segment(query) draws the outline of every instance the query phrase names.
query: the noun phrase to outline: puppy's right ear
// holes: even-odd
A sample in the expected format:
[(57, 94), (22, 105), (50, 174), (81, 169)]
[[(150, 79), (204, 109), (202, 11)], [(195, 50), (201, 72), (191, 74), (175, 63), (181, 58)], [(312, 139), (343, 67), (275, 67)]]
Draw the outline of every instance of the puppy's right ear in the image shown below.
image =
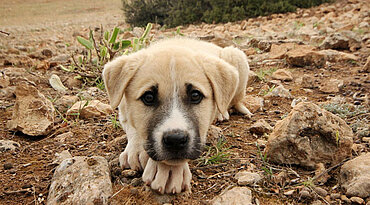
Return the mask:
[(140, 66), (137, 58), (133, 57), (134, 55), (128, 56), (122, 56), (110, 62), (105, 65), (102, 73), (103, 79), (108, 95), (111, 107), (116, 108), (120, 103), (123, 97), (125, 91), (130, 81), (134, 76)]

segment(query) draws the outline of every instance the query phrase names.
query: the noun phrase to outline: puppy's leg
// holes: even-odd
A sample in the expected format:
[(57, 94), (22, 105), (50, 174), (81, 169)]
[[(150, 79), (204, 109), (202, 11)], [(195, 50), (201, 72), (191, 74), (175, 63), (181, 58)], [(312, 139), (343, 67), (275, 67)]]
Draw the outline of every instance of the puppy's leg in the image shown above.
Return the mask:
[(162, 194), (166, 193), (171, 194), (179, 193), (182, 191), (191, 191), (191, 185), (190, 187), (191, 177), (191, 173), (187, 162), (182, 164), (176, 165), (167, 165), (161, 162), (155, 161), (149, 158), (147, 165), (144, 170), (143, 176), (143, 180), (146, 184), (151, 186), (151, 188), (157, 191)]
[(248, 79), (249, 72), (250, 70), (247, 59), (244, 53), (240, 50), (236, 48), (232, 47), (227, 47), (223, 49), (222, 50), (220, 57), (227, 62), (233, 66), (237, 68), (239, 75), (239, 84), (237, 90), (231, 103), (232, 108), (233, 107), (239, 112), (243, 114), (248, 116), (249, 118), (253, 115), (246, 107), (243, 102), (243, 100), (245, 96)]
[(126, 131), (128, 142), (128, 143), (124, 151), (120, 154), (119, 158), (120, 166), (123, 168), (130, 168), (134, 170), (143, 170), (145, 167), (147, 163), (149, 157), (144, 149), (144, 145), (145, 141), (141, 138), (137, 137), (135, 129), (129, 126), (126, 127)]

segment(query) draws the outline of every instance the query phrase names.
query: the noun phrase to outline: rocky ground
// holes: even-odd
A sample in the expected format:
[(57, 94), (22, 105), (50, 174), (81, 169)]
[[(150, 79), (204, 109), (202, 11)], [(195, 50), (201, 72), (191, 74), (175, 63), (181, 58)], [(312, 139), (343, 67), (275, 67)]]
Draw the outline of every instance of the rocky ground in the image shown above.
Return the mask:
[[(244, 51), (248, 56), (252, 72), (247, 90), (246, 104), (254, 114), (251, 120), (234, 113), (229, 121), (218, 122), (210, 129), (207, 147), (201, 158), (190, 163), (192, 175), (192, 193), (159, 196), (142, 183), (139, 173), (129, 170), (121, 170), (117, 165), (117, 157), (126, 145), (125, 134), (118, 126), (115, 112), (108, 106), (107, 95), (99, 82), (94, 84), (75, 79), (76, 73), (63, 71), (60, 65), (67, 67), (72, 64), (71, 54), (80, 55), (84, 53), (84, 48), (76, 42), (76, 36), (87, 36), (89, 27), (97, 33), (117, 26), (124, 30), (118, 37), (131, 39), (142, 34), (143, 28), (130, 29), (123, 21), (119, 1), (82, 1), (78, 3), (56, 0), (46, 2), (33, 0), (28, 2), (7, 1), (1, 9), (1, 13), (10, 13), (1, 17), (0, 52), (0, 158), (0, 204), (67, 204), (78, 199), (82, 205), (89, 201), (100, 204), (231, 204), (234, 200), (248, 204), (370, 204), (370, 139), (369, 134), (370, 8), (366, 0), (339, 0), (334, 3), (308, 9), (299, 9), (296, 13), (278, 14), (232, 23), (212, 25), (206, 24), (184, 26), (179, 31), (186, 36), (195, 37), (223, 46), (233, 45)], [(154, 40), (177, 35), (176, 29), (168, 29), (155, 25), (150, 35)]]

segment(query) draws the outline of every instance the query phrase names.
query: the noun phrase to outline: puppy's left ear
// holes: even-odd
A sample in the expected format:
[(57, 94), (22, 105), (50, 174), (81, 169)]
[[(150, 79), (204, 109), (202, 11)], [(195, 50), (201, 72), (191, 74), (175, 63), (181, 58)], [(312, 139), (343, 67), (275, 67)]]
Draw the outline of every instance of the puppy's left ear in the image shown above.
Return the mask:
[(202, 67), (210, 83), (213, 90), (214, 99), (215, 99), (217, 107), (220, 113), (225, 117), (227, 116), (228, 109), (237, 89), (239, 81), (238, 72), (236, 68), (223, 60), (219, 58), (211, 56), (201, 55), (197, 55), (198, 62)]

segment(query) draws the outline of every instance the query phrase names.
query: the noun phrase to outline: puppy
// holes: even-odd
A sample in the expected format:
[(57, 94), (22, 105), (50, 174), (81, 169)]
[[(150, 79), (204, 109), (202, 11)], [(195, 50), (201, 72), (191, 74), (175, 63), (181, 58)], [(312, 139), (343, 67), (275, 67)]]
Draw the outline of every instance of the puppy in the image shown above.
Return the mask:
[(107, 64), (103, 71), (103, 78), (112, 108), (119, 108), (119, 120), (127, 134), (128, 144), (119, 157), (120, 165), (124, 168), (130, 168), (136, 170), (143, 170), (143, 181), (154, 189), (161, 193), (179, 193), (183, 191), (190, 191), (191, 173), (187, 161), (198, 158), (206, 141), (207, 130), (217, 116), (220, 120), (229, 118), (228, 108), (233, 107), (238, 111), (249, 116), (252, 115), (242, 102), (245, 95), (245, 91), (248, 78), (249, 68), (245, 54), (241, 51), (233, 47), (222, 48), (207, 42), (184, 38), (173, 38), (156, 42), (147, 48), (126, 56), (122, 56)]

